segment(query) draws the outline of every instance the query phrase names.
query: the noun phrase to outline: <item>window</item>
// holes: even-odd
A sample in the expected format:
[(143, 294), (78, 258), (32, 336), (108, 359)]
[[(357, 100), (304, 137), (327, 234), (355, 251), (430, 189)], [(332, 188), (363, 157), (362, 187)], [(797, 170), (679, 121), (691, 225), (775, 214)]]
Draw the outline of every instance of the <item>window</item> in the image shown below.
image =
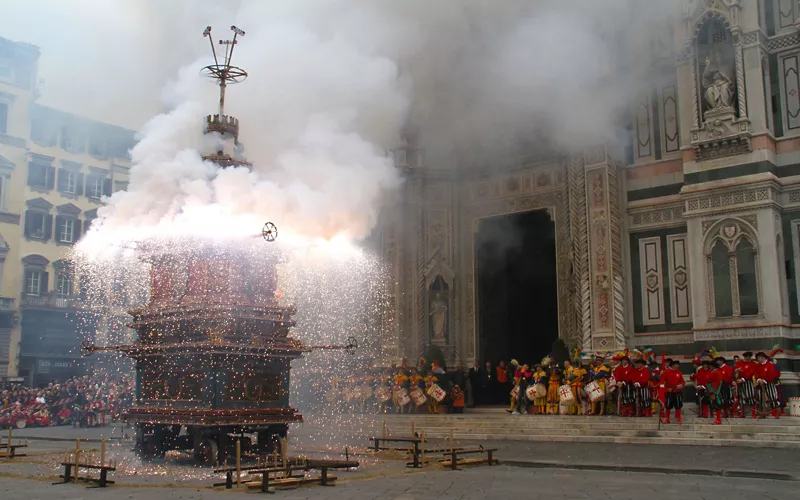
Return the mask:
[(54, 188), (55, 184), (55, 167), (40, 164), (31, 162), (29, 165), (28, 178), (28, 184), (30, 187), (49, 190)]
[(64, 243), (70, 243), (74, 242), (75, 234), (75, 224), (76, 220), (72, 219), (60, 218), (58, 226), (58, 241)]
[(91, 199), (100, 199), (104, 196), (111, 196), (111, 186), (112, 188), (111, 180), (99, 175), (88, 176), (86, 184), (86, 195)]
[(73, 289), (73, 277), (71, 271), (67, 269), (62, 269), (57, 271), (56, 278), (56, 294), (62, 297), (71, 296)]
[(758, 314), (758, 298), (756, 282), (756, 273), (755, 252), (753, 246), (748, 239), (743, 238), (736, 247), (737, 276), (739, 295), (739, 301), (740, 315), (754, 315)]
[(45, 212), (34, 210), (27, 210), (25, 214), (25, 235), (27, 238), (47, 241), (51, 238), (52, 230), (53, 217)]
[(8, 103), (4, 102), (0, 102), (0, 134), (7, 134), (7, 128), (8, 114), (9, 108)]
[(91, 198), (96, 198), (98, 199), (102, 197), (102, 184), (103, 179), (98, 177), (94, 177), (89, 179), (87, 186), (87, 196)]
[(26, 294), (31, 295), (38, 296), (43, 293), (43, 289), (42, 285), (44, 272), (40, 271), (27, 271), (26, 274), (26, 289), (25, 287)]
[(725, 244), (722, 240), (718, 240), (713, 248), (711, 257), (713, 269), (713, 273), (715, 313), (715, 317), (729, 317), (733, 315), (731, 288), (730, 261), (728, 250)]
[(706, 247), (710, 288), (710, 315), (717, 318), (732, 318), (758, 315), (760, 311), (758, 289), (758, 266), (757, 251), (753, 243), (754, 238), (744, 232), (738, 223), (725, 223), (720, 226), (718, 235), (707, 243), (710, 247)]
[(58, 190), (63, 193), (68, 194), (81, 195), (83, 192), (83, 182), (84, 174), (62, 168), (58, 169)]

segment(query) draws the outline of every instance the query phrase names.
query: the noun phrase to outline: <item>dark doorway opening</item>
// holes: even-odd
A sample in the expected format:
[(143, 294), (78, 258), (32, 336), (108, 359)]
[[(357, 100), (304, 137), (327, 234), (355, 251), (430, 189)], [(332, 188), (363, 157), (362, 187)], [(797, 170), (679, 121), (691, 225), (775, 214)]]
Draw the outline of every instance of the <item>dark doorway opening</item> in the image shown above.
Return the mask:
[(545, 209), (482, 219), (476, 237), (476, 268), (478, 295), (479, 341), (480, 362), (490, 361), (494, 364), (501, 360), (517, 359), (521, 363), (535, 364), (550, 352), (558, 334), (558, 319), (555, 226)]

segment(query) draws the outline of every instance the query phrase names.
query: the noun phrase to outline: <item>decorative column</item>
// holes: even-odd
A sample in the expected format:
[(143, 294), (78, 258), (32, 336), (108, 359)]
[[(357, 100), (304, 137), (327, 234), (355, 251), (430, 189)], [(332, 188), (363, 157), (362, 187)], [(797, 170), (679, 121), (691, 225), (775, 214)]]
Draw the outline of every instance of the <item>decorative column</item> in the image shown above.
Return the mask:
[(584, 158), (586, 213), (586, 231), (588, 242), (588, 266), (590, 279), (589, 290), (591, 310), (589, 315), (591, 327), (587, 339), (587, 324), (581, 325), (583, 334), (583, 350), (607, 350), (624, 348), (626, 344), (625, 319), (625, 292), (622, 259), (621, 219), (619, 198), (620, 194), (618, 165), (610, 160), (604, 146), (586, 150)]

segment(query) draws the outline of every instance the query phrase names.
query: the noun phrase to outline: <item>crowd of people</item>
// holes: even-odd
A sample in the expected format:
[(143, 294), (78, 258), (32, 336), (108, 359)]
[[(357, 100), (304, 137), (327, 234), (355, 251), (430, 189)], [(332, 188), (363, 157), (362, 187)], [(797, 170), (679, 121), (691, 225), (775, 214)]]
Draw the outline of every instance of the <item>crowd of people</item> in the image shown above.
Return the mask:
[[(670, 423), (673, 410), (676, 423), (682, 423), (683, 399), (686, 383), (680, 361), (662, 356), (661, 363), (657, 362), (651, 351), (625, 351), (612, 356), (594, 355), (585, 367), (586, 357), (575, 356), (572, 361), (566, 360), (560, 366), (548, 357), (532, 368), (512, 360), (513, 373), (498, 366), (496, 372), (496, 384), (500, 386), (503, 372), (509, 377), (506, 387), (513, 387), (510, 392), (511, 403), (507, 411), (513, 414), (579, 414), (594, 415), (613, 414), (625, 417), (649, 417), (661, 408), (659, 416), (664, 423)], [(781, 349), (775, 349), (771, 353), (759, 352), (755, 356), (749, 351), (734, 357), (732, 364), (710, 348), (695, 357), (689, 378), (694, 384), (700, 418), (715, 418), (713, 424), (720, 424), (722, 417), (744, 417), (749, 408), (752, 418), (771, 416), (776, 418), (785, 413), (786, 402), (780, 382), (780, 368), (774, 356)], [(478, 373), (479, 390), (488, 387)]]
[(103, 425), (118, 418), (121, 411), (131, 405), (134, 393), (132, 377), (103, 375), (94, 377), (86, 376), (73, 378), (60, 383), (53, 383), (41, 388), (33, 388), (18, 384), (8, 384), (0, 385), (0, 428), (15, 427), (19, 428), (35, 426), (41, 427), (58, 425), (91, 426)]
[(684, 395), (693, 390), (700, 418), (714, 418), (715, 425), (721, 423), (721, 417), (744, 417), (747, 412), (754, 418), (770, 415), (777, 418), (785, 411), (786, 403), (780, 381), (780, 369), (774, 356), (781, 350), (757, 353), (747, 352), (729, 361), (711, 348), (697, 355), (689, 367), (684, 368), (679, 360), (662, 355), (660, 360), (649, 349), (588, 355), (576, 350), (571, 358), (558, 363), (551, 355), (532, 366), (512, 360), (507, 364), (476, 363), (468, 372), (460, 365), (448, 373), (435, 361), (428, 363), (423, 359), (415, 366), (409, 366), (405, 361), (399, 366), (380, 368), (369, 367), (356, 374), (316, 384), (317, 399), (327, 407), (347, 412), (374, 413), (438, 413), (443, 405), (451, 412), (460, 413), (476, 404), (492, 405), (509, 403), (507, 410), (510, 414), (559, 415), (617, 415), (627, 417), (649, 417), (659, 412), (664, 423), (682, 423)]

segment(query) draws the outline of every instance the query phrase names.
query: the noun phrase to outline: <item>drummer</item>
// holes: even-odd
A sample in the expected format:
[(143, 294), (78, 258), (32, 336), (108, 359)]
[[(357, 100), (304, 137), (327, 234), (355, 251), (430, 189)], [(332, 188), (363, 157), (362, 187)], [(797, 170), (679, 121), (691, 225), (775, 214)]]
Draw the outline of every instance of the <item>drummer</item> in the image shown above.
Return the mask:
[(427, 402), (428, 414), (438, 414), (438, 407), (439, 403), (437, 399), (431, 394), (427, 394), (427, 390), (431, 388), (435, 384), (439, 381), (438, 377), (432, 373), (429, 373), (424, 379), (424, 387), (426, 387)]
[[(590, 366), (589, 376), (594, 381), (607, 397), (606, 386), (606, 382), (610, 374), (610, 368), (602, 362), (603, 358), (598, 356)], [(601, 398), (600, 400), (591, 403), (591, 408), (590, 415), (603, 415), (605, 408), (605, 398)]]
[(584, 401), (583, 390), (587, 371), (581, 363), (580, 359), (575, 359), (575, 363), (572, 369), (570, 383), (575, 400), (570, 409), (570, 414), (574, 414), (583, 415), (583, 405)]
[(517, 415), (528, 414), (528, 406), (530, 402), (527, 396), (526, 392), (529, 385), (533, 384), (533, 373), (525, 363), (520, 370), (519, 394), (518, 392), (517, 405), (514, 412), (512, 414)]
[(536, 384), (537, 391), (537, 395), (534, 399), (533, 403), (535, 408), (535, 414), (543, 415), (546, 411), (547, 393), (546, 389), (548, 378), (547, 374), (541, 364), (537, 364), (533, 373), (533, 383)]

